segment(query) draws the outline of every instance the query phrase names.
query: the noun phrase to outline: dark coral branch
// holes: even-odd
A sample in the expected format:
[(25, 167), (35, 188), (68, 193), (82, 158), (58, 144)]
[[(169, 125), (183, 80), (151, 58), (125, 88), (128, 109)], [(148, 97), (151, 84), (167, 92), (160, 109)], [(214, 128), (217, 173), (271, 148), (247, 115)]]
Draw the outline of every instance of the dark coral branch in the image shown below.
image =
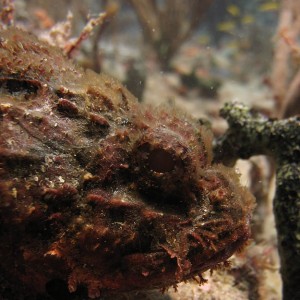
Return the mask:
[(160, 6), (158, 1), (138, 0), (128, 0), (137, 14), (138, 19), (143, 29), (143, 33), (145, 40), (152, 46), (163, 69), (168, 69), (171, 60), (181, 46), (192, 34), (198, 27), (205, 12), (206, 12), (212, 1), (208, 0), (197, 1), (197, 0), (182, 1), (178, 0), (168, 1), (161, 1)]
[(300, 279), (300, 225), (299, 221), (300, 207), (300, 117), (295, 117), (283, 120), (272, 120), (252, 111), (247, 107), (241, 104), (228, 103), (221, 111), (221, 115), (227, 120), (229, 127), (226, 133), (216, 144), (215, 149), (215, 160), (220, 160), (228, 164), (232, 164), (238, 158), (248, 158), (253, 155), (261, 154), (265, 154), (274, 158), (276, 162), (276, 194), (274, 200), (274, 210), (278, 235), (278, 244), (281, 261), (281, 271), (283, 283), (283, 291), (284, 299), (299, 299), (300, 293), (298, 286)]

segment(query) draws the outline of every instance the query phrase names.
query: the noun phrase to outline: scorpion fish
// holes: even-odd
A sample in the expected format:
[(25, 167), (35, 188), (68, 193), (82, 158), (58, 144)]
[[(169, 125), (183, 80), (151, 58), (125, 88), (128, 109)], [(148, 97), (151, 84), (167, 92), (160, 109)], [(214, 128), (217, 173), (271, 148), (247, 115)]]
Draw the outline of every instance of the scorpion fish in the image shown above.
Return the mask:
[(0, 271), (0, 294), (4, 300), (9, 290), (16, 295), (14, 299), (40, 299), (38, 295), (46, 295), (52, 299), (68, 299), (80, 291), (90, 298), (132, 291), (166, 288), (184, 280), (200, 276), (204, 271), (226, 265), (227, 259), (243, 248), (250, 236), (250, 224), (254, 200), (250, 192), (239, 184), (239, 177), (235, 170), (213, 162), (212, 145), (212, 134), (208, 128), (191, 117), (174, 108), (165, 106), (154, 107), (140, 103), (123, 85), (109, 76), (82, 69), (64, 55), (60, 49), (40, 40), (31, 34), (16, 28), (0, 30)]

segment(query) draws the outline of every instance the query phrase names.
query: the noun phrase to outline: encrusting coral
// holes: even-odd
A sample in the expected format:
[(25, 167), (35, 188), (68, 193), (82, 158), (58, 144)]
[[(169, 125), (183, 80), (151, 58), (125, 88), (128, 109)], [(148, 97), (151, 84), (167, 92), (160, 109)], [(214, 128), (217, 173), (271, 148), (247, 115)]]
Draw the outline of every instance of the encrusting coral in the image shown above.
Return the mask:
[(283, 298), (288, 300), (293, 299), (299, 299), (300, 295), (300, 291), (298, 286), (300, 281), (300, 225), (299, 221), (300, 211), (300, 190), (299, 186), (300, 178), (300, 117), (297, 116), (282, 120), (267, 118), (244, 105), (235, 103), (227, 103), (221, 111), (221, 115), (228, 121), (229, 127), (227, 131), (216, 144), (215, 151), (215, 160), (224, 162), (230, 165), (238, 158), (248, 158), (254, 155), (264, 154), (272, 157), (276, 163), (276, 192), (273, 205), (278, 238), (278, 246), (281, 263), (281, 273), (283, 284)]
[[(55, 299), (65, 299), (79, 293), (85, 293), (91, 298), (119, 292), (167, 287), (200, 274), (206, 270), (220, 267), (235, 252), (244, 246), (250, 235), (250, 220), (254, 203), (252, 195), (239, 184), (239, 179), (234, 170), (221, 165), (212, 164), (211, 135), (207, 128), (178, 111), (165, 107), (155, 109), (142, 105), (120, 84), (110, 77), (83, 70), (75, 65), (62, 54), (60, 50), (45, 43), (28, 33), (15, 28), (1, 31), (0, 48), (0, 270), (16, 299), (36, 299), (37, 295), (48, 295)], [(2, 298), (6, 299), (8, 290), (1, 287), (0, 291)]]

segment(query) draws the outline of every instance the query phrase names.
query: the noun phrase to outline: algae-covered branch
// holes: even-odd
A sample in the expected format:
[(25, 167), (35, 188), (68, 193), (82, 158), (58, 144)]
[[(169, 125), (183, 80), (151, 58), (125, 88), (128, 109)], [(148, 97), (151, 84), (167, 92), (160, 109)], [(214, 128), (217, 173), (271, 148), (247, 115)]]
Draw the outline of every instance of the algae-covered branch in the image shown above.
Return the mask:
[(283, 293), (284, 299), (299, 299), (300, 293), (299, 289), (300, 275), (300, 163), (300, 116), (283, 120), (269, 119), (257, 113), (252, 111), (245, 105), (231, 103), (226, 105), (221, 111), (221, 115), (228, 121), (229, 128), (224, 136), (218, 141), (214, 150), (215, 154), (215, 159), (231, 164), (238, 158), (248, 158), (253, 155), (261, 154), (265, 154), (274, 158), (276, 162), (276, 194), (274, 200), (274, 210), (278, 235), (278, 244), (281, 261), (281, 271), (283, 283)]

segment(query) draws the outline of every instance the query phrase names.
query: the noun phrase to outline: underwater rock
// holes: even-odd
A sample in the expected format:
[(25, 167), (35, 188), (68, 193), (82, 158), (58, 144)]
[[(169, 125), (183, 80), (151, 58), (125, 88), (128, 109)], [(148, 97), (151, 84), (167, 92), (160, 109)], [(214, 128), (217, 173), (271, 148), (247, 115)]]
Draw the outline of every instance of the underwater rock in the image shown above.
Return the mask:
[[(93, 298), (104, 295), (129, 291), (165, 288), (220, 266), (235, 252), (244, 246), (250, 235), (250, 220), (254, 203), (252, 195), (240, 185), (238, 176), (233, 169), (220, 165), (212, 164), (212, 137), (208, 129), (181, 112), (169, 107), (154, 108), (142, 105), (119, 83), (110, 77), (77, 67), (56, 48), (38, 40), (33, 35), (15, 28), (1, 31), (0, 42), (0, 272), (16, 299), (36, 299), (37, 295), (48, 295), (53, 299), (67, 299), (78, 293)], [(6, 299), (8, 290), (1, 287), (2, 298)]]

